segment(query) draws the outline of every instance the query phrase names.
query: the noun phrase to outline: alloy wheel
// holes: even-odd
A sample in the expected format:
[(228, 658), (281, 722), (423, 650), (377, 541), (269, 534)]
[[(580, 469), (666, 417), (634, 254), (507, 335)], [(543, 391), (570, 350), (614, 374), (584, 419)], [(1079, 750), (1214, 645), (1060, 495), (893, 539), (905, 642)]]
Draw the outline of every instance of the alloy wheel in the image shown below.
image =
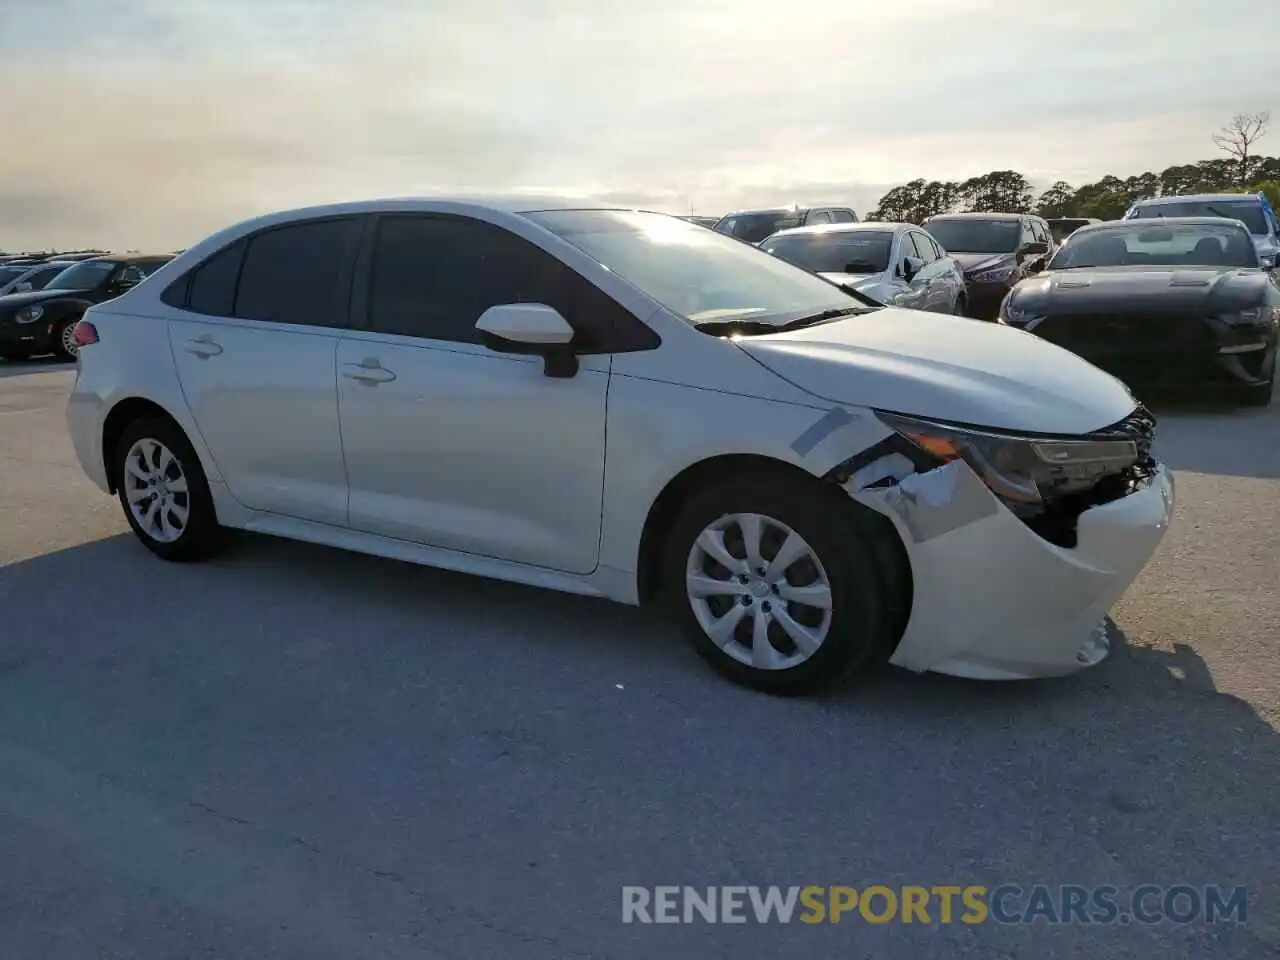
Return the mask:
[(160, 543), (173, 543), (181, 537), (189, 522), (191, 503), (187, 480), (180, 461), (166, 445), (154, 439), (144, 438), (133, 443), (126, 455), (121, 481), (132, 517), (138, 526), (147, 536)]
[(688, 555), (685, 574), (686, 596), (700, 627), (718, 648), (743, 664), (760, 670), (786, 670), (809, 660), (825, 642), (831, 625), (832, 589), (825, 569), (815, 550), (797, 532), (781, 522), (761, 514), (737, 513), (724, 516), (705, 528), (696, 539)]
[(60, 344), (63, 351), (70, 356), (74, 357), (78, 351), (78, 346), (76, 340), (76, 323), (69, 323), (63, 327), (60, 333)]

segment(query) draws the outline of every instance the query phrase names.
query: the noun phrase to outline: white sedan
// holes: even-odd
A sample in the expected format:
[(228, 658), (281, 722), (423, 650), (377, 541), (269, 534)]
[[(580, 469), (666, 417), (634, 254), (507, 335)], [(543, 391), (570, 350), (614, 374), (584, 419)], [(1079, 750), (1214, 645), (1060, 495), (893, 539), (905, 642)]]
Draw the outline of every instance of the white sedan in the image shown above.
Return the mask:
[(839, 285), (849, 287), (883, 304), (964, 316), (968, 307), (964, 272), (930, 234), (910, 223), (863, 222), (793, 228), (776, 232), (758, 244), (762, 250)]
[(77, 328), (77, 375), (67, 408), (70, 432), (83, 469), (102, 490), (116, 495), (138, 539), (157, 556), (178, 562), (210, 558), (234, 527), (630, 603), (665, 602), (707, 661), (735, 680), (776, 693), (810, 690), (875, 660), (981, 679), (1069, 674), (1106, 656), (1098, 625), (1159, 544), (1173, 510), (1170, 474), (1150, 456), (1152, 422), (1121, 383), (1070, 353), (1021, 331), (892, 308), (870, 309), (830, 283), (733, 239), (663, 214), (522, 199), (511, 201), (409, 200), (362, 202), (279, 213), (227, 228), (190, 249), (124, 295), (90, 309)]

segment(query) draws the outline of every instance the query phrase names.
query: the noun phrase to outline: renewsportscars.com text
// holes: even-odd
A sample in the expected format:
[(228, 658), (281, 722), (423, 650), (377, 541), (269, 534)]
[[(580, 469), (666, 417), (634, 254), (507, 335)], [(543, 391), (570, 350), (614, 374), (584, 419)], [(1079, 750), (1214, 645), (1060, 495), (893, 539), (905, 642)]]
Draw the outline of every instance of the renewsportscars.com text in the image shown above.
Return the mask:
[(799, 923), (814, 924), (846, 922), (924, 924), (1028, 924), (1032, 923), (1093, 925), (1179, 923), (1246, 923), (1248, 891), (1243, 887), (1144, 884), (1125, 892), (1114, 886), (1041, 885), (1023, 886), (1008, 884), (992, 888), (980, 885), (888, 886), (719, 886), (626, 886), (622, 888), (622, 919), (624, 923)]

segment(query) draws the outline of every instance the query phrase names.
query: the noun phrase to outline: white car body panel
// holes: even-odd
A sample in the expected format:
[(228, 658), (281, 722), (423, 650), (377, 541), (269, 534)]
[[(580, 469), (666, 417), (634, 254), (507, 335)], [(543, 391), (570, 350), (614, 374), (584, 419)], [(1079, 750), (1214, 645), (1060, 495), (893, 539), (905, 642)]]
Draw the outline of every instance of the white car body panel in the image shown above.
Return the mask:
[[(609, 390), (609, 355), (583, 357), (578, 375), (563, 379), (546, 378), (541, 357), (500, 355), (481, 346), (354, 332), (343, 338), (338, 353), (341, 434), (350, 486), (350, 526), (357, 530), (515, 562), (540, 564), (563, 572), (588, 574), (596, 567), (605, 461), (606, 398)], [(368, 383), (348, 377), (351, 367), (372, 363), (397, 377), (386, 383)], [(529, 496), (531, 490), (553, 492), (551, 496)]]
[[(87, 312), (101, 339), (81, 354), (66, 416), (77, 455), (91, 479), (105, 491), (103, 424), (116, 404), (139, 397), (165, 410), (185, 432), (205, 470), (221, 524), (529, 584), (636, 604), (644, 525), (660, 493), (685, 470), (724, 455), (761, 457), (819, 477), (892, 434), (874, 408), (1016, 431), (1082, 434), (1116, 423), (1135, 405), (1119, 381), (1037, 337), (1007, 328), (892, 308), (790, 332), (728, 340), (702, 334), (586, 255), (512, 210), (540, 208), (520, 197), (512, 205), (455, 201), (398, 200), (315, 208), (307, 216), (388, 211), (444, 212), (476, 217), (520, 234), (592, 281), (662, 338), (657, 349), (584, 356), (574, 378), (545, 377), (541, 358), (494, 353), (483, 347), (372, 333), (205, 318), (161, 303), (160, 294), (171, 281), (233, 239), (300, 215), (292, 211), (237, 225), (194, 246), (129, 292)], [(993, 678), (1053, 675), (1078, 669), (1095, 627), (1156, 547), (1169, 522), (1173, 485), (1164, 471), (1141, 491), (1082, 514), (1076, 549), (1053, 547), (1008, 512), (963, 464), (952, 464), (879, 489), (848, 485), (848, 494), (889, 519), (904, 544), (915, 585), (913, 610), (893, 661), (909, 669)], [(396, 377), (371, 384), (342, 374), (372, 360)], [(221, 352), (207, 357), (186, 351), (211, 326)]]
[(200, 434), (232, 496), (249, 509), (290, 514), (317, 522), (345, 524), (347, 520), (347, 481), (339, 430), (335, 378), (335, 356), (341, 331), (326, 328), (220, 319), (171, 319), (168, 324), (172, 352), (186, 404)]
[(966, 323), (919, 311), (888, 308), (863, 316), (742, 341), (743, 349), (789, 381), (835, 402), (1008, 430), (1081, 435), (1117, 422), (1134, 409), (1135, 401), (1122, 382), (1068, 351), (1020, 331), (994, 324)]

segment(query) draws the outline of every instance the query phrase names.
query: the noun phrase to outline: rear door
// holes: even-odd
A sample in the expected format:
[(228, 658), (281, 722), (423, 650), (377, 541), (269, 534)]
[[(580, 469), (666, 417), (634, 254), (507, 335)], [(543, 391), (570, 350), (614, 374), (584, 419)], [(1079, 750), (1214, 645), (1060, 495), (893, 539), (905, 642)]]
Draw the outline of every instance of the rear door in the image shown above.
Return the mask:
[(168, 330), (184, 395), (200, 432), (233, 498), (249, 508), (302, 519), (345, 526), (347, 518), (347, 487), (339, 431), (336, 388), (336, 349), (348, 316), (351, 275), (364, 219), (349, 217), (300, 221), (268, 229), (216, 253), (191, 273)]

